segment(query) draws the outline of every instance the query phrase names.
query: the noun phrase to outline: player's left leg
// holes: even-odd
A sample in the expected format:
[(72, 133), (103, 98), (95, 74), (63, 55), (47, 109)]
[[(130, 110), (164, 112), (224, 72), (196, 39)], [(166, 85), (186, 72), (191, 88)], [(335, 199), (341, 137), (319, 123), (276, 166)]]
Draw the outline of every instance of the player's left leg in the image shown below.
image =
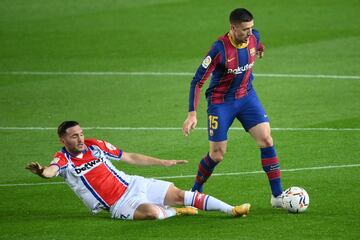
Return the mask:
[[(261, 161), (263, 168), (267, 175), (270, 185), (273, 197), (276, 197), (282, 194), (282, 188), (280, 174), (280, 166), (271, 135), (270, 130), (270, 124), (266, 121), (255, 126), (248, 130), (250, 134), (255, 140), (260, 148), (261, 156)], [(276, 207), (281, 207), (279, 206), (273, 206)]]
[(167, 192), (172, 183), (165, 181), (145, 178), (140, 176), (131, 176), (129, 182), (129, 186), (125, 193), (110, 209), (111, 216), (116, 219), (131, 220), (161, 219), (169, 218), (176, 215), (176, 210), (173, 208), (168, 208), (164, 206), (164, 200)]
[(173, 208), (167, 208), (159, 206), (152, 204), (142, 204), (137, 207), (137, 208), (134, 213), (134, 215), (133, 219), (136, 220), (160, 220), (171, 217), (176, 215), (176, 210)]
[(203, 194), (199, 192), (184, 191), (179, 189), (172, 184), (169, 188), (163, 204), (171, 206), (178, 205), (188, 206), (193, 208), (187, 208), (177, 209), (177, 214), (182, 216), (182, 213), (190, 213), (195, 208), (206, 211), (220, 211), (232, 216), (246, 216), (249, 212), (250, 208), (250, 204), (246, 203), (235, 207), (228, 204), (216, 198), (209, 195)]
[[(279, 161), (277, 157), (270, 130), (270, 126), (268, 117), (261, 103), (254, 90), (246, 96), (247, 101), (245, 103), (242, 107), (242, 111), (237, 116), (246, 131), (254, 138), (258, 145), (260, 149), (261, 157), (261, 161), (263, 168), (267, 175), (270, 185), (272, 193), (272, 199), (282, 194), (282, 189), (280, 175), (280, 166)], [(282, 207), (277, 204), (281, 201), (277, 201), (275, 204), (271, 201), (273, 207)]]

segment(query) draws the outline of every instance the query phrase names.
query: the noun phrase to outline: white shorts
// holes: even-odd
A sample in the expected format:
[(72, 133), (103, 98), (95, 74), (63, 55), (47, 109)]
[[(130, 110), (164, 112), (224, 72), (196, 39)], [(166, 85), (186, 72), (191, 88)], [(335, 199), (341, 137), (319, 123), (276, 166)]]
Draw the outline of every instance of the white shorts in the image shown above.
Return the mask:
[(131, 176), (129, 187), (125, 193), (110, 209), (110, 211), (112, 218), (128, 220), (133, 220), (134, 214), (136, 209), (142, 204), (152, 204), (162, 206), (164, 206), (164, 202), (168, 188), (173, 184), (170, 182), (153, 179), (146, 178), (139, 176)]

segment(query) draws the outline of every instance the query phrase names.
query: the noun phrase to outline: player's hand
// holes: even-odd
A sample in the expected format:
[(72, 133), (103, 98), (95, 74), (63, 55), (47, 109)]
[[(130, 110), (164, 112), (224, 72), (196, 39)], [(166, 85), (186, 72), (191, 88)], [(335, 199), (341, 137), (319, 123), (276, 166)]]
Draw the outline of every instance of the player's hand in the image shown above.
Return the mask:
[(179, 164), (185, 164), (189, 162), (186, 160), (165, 160), (161, 162), (164, 164), (162, 165), (167, 166), (173, 166)]
[(196, 111), (191, 111), (193, 112), (189, 112), (188, 115), (187, 119), (184, 121), (183, 126), (183, 133), (186, 137), (187, 136), (190, 134), (190, 130), (196, 128), (197, 122)]
[(262, 43), (260, 41), (258, 48), (257, 55), (260, 57), (258, 58), (262, 58), (264, 55), (264, 47)]
[(32, 162), (26, 166), (25, 169), (26, 169), (37, 175), (42, 176), (44, 170), (44, 166), (43, 168), (38, 162)]

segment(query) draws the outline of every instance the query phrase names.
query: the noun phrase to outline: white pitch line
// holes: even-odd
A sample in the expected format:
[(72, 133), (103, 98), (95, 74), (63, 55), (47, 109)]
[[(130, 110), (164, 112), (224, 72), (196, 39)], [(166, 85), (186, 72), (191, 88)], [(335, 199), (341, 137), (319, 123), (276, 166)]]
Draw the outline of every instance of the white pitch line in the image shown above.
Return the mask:
[[(360, 164), (351, 164), (349, 165), (333, 165), (317, 167), (300, 168), (290, 169), (281, 169), (281, 172), (292, 172), (296, 171), (315, 170), (329, 169), (336, 168), (345, 168), (360, 167)], [(227, 173), (215, 173), (211, 175), (214, 176), (227, 176), (242, 175), (246, 175), (261, 174), (265, 172), (263, 171), (251, 171), (249, 172)], [(183, 178), (193, 178), (196, 176), (192, 175), (181, 175), (179, 176), (170, 176), (158, 177), (153, 177), (155, 178), (160, 179), (164, 179)]]
[(112, 72), (114, 71), (106, 72), (93, 72), (89, 71), (79, 72), (64, 72), (60, 71), (52, 72), (43, 72), (23, 71), (16, 71), (12, 72), (0, 72), (0, 75), (66, 75), (91, 76), (189, 76), (194, 75), (194, 73), (186, 72)]
[(33, 186), (50, 185), (54, 185), (65, 184), (65, 182), (44, 182), (40, 183), (27, 183), (11, 184), (0, 184), (0, 187), (4, 187), (21, 186)]
[[(179, 131), (183, 129), (179, 127), (82, 127), (82, 129), (87, 130), (105, 130), (128, 131), (172, 131), (174, 130)], [(360, 131), (360, 128), (271, 128), (272, 131)], [(58, 128), (52, 127), (0, 127), (0, 130), (19, 131), (19, 130), (40, 131), (55, 130)], [(240, 131), (244, 131), (244, 129), (242, 128), (237, 127), (233, 127), (229, 129), (231, 130)], [(206, 130), (208, 129), (203, 127), (199, 127), (195, 129), (198, 130)]]
[[(327, 166), (311, 167), (304, 168), (286, 169), (282, 169), (281, 172), (290, 172), (299, 171), (316, 170), (320, 170), (338, 168), (349, 168), (360, 167), (360, 164), (350, 164), (346, 165), (331, 165)], [(48, 185), (52, 185), (65, 184), (65, 182), (45, 182), (41, 183), (30, 183), (8, 184), (0, 184), (0, 187), (7, 187), (26, 186), (31, 186)], [(265, 172), (263, 171), (249, 171), (251, 172), (247, 172), (225, 173), (215, 173), (211, 175), (213, 176), (230, 176), (245, 175), (262, 174)], [(150, 178), (161, 179), (170, 179), (189, 178), (193, 178), (196, 176), (194, 175), (180, 175), (176, 176), (166, 176), (152, 177)]]
[[(49, 76), (53, 75), (58, 76), (64, 75), (63, 76), (71, 75), (76, 76), (192, 76), (195, 74), (191, 72), (119, 72), (115, 71), (103, 72), (94, 72), (90, 71), (76, 72), (52, 71), (40, 72), (42, 71), (10, 71), (8, 72), (0, 72), (0, 75), (44, 75)], [(360, 79), (360, 76), (352, 75), (354, 76), (344, 75), (337, 75), (315, 74), (292, 74), (270, 73), (255, 73), (254, 76), (259, 77), (284, 78), (310, 78), (343, 79)]]
[(275, 74), (267, 73), (263, 74), (259, 73), (258, 74), (254, 74), (254, 76), (259, 77), (265, 77), (284, 78), (323, 78), (330, 79), (328, 78), (335, 79), (360, 79), (360, 76), (353, 76), (335, 75), (316, 74)]

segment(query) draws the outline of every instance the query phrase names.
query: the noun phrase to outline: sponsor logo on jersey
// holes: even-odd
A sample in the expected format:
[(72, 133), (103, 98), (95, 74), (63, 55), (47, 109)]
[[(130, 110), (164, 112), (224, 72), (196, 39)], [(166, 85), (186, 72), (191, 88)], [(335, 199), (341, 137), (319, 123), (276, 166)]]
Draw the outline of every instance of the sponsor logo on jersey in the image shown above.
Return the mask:
[(233, 74), (235, 75), (240, 74), (252, 68), (255, 62), (254, 62), (247, 64), (241, 67), (240, 66), (235, 69), (228, 69), (228, 74)]
[(208, 56), (203, 60), (202, 65), (205, 69), (208, 68), (208, 67), (210, 64), (212, 60), (210, 56)]
[(100, 158), (98, 158), (81, 165), (74, 168), (77, 175), (83, 175), (93, 169), (100, 165), (102, 163), (102, 159)]

